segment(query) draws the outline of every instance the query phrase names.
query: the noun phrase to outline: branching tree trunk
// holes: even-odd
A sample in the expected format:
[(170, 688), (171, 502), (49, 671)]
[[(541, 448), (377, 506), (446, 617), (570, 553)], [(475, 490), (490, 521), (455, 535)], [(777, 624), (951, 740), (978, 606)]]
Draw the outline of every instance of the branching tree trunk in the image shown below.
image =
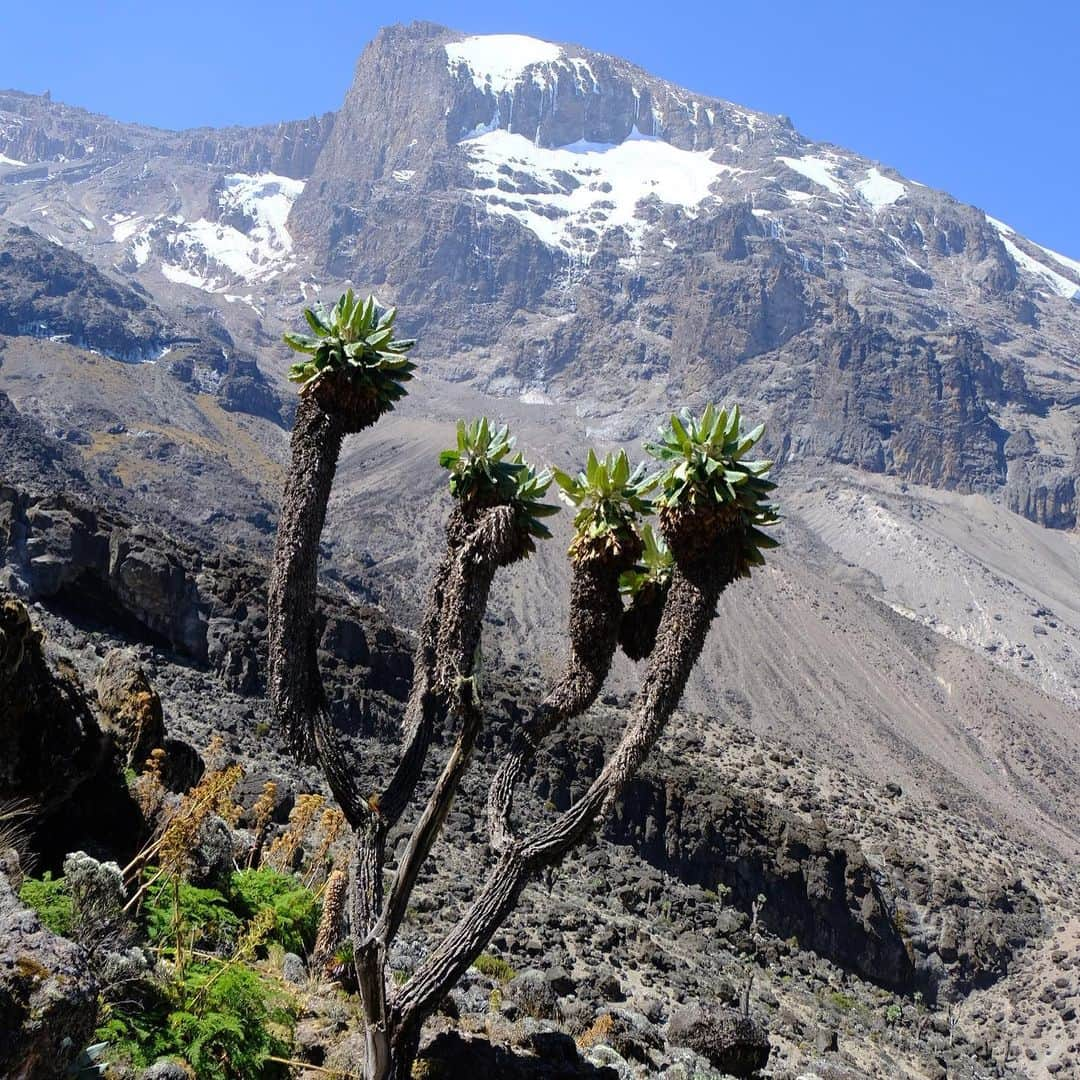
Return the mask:
[[(349, 329), (357, 318), (382, 328), (381, 308), (346, 296), (331, 313), (306, 313), (318, 337), (289, 342), (318, 358), (293, 370), (310, 379), (299, 407), (270, 588), (270, 694), (273, 716), (295, 754), (318, 760), (353, 832), (347, 899), (354, 960), (367, 1031), (364, 1076), (369, 1080), (406, 1080), (417, 1053), (422, 1026), (509, 915), (529, 881), (559, 862), (594, 830), (636, 774), (674, 711), (701, 651), (723, 589), (762, 561), (759, 548), (772, 545), (756, 527), (776, 520), (765, 500), (767, 464), (741, 460), (761, 432), (743, 433), (737, 413), (707, 409), (701, 420), (673, 420), (663, 443), (649, 449), (668, 468), (652, 479), (631, 470), (624, 454), (594, 457), (578, 479), (555, 472), (575, 515), (567, 661), (552, 691), (527, 714), (495, 769), (486, 807), (493, 859), (470, 906), (403, 986), (391, 988), (386, 961), (423, 866), (439, 837), (484, 723), (474, 664), (496, 571), (532, 553), (535, 539), (549, 535), (538, 519), (554, 509), (540, 502), (551, 480), (514, 455), (508, 433), (482, 422), (459, 426), (457, 450), (442, 455), (457, 502), (448, 517), (445, 547), (425, 607), (397, 765), (380, 792), (361, 793), (331, 724), (317, 664), (316, 594), (318, 545), (342, 439), (373, 421), (398, 392), (382, 383), (401, 368), (369, 361), (361, 378), (333, 357), (361, 355)], [(637, 700), (623, 735), (593, 783), (568, 810), (547, 823), (514, 824), (513, 796), (543, 742), (596, 702), (621, 641), (634, 641), (633, 656), (649, 656)], [(384, 889), (387, 835), (416, 799), (435, 732), (449, 718), (454, 739), (417, 815), (393, 876)], [(671, 552), (638, 522), (653, 507), (645, 494), (658, 485), (661, 528)], [(627, 608), (619, 588), (642, 589)], [(381, 330), (364, 339), (377, 356)]]

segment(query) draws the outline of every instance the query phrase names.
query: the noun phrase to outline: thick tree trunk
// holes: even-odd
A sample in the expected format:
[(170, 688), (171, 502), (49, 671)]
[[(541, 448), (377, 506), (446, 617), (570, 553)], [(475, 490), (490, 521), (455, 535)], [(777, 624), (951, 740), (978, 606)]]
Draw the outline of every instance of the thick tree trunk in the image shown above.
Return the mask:
[(420, 1030), (418, 1029), (407, 1031), (401, 1030), (391, 1036), (379, 1032), (373, 1040), (370, 1031), (367, 1043), (367, 1058), (364, 1064), (363, 1080), (411, 1080), (413, 1067), (418, 1051)]
[(323, 411), (312, 394), (300, 398), (291, 443), (292, 457), (282, 504), (269, 586), (268, 609), (269, 670), (268, 691), (275, 722), (285, 730), (289, 748), (303, 760), (315, 761), (315, 728), (319, 713), (325, 710), (325, 697), (317, 666), (316, 608), (319, 543), (345, 429), (341, 420)]
[(569, 651), (563, 672), (555, 686), (536, 710), (514, 733), (509, 751), (496, 770), (489, 790), (487, 811), (490, 837), (494, 850), (501, 850), (511, 842), (511, 817), (514, 792), (543, 741), (553, 731), (592, 706), (606, 681), (618, 643), (622, 606), (618, 583), (624, 564), (598, 561), (574, 563), (570, 595)]
[(701, 652), (722, 591), (739, 575), (740, 536), (733, 543), (716, 542), (703, 556), (675, 569), (654, 649), (630, 723), (617, 748), (586, 793), (557, 819), (505, 847), (493, 872), (467, 912), (394, 997), (391, 1010), (397, 1024), (421, 1025), (474, 961), (515, 906), (524, 886), (542, 869), (556, 864), (591, 832), (616, 801), (641, 766), (679, 702), (688, 677)]
[(355, 968), (364, 1016), (367, 1048), (365, 1076), (371, 1080), (390, 1076), (390, 1023), (387, 1004), (386, 969), (386, 951), (379, 940), (371, 938), (370, 933), (383, 907), (383, 891), (382, 870), (385, 859), (385, 827), (379, 819), (372, 815), (364, 828), (355, 832), (355, 847), (350, 864), (350, 916)]

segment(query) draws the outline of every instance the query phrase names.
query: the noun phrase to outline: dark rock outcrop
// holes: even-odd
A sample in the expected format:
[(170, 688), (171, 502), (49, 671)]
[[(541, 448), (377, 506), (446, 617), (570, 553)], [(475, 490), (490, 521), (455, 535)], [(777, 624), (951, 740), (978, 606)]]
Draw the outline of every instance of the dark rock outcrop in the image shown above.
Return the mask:
[(96, 171), (115, 163), (117, 158), (132, 151), (176, 154), (186, 161), (246, 173), (270, 172), (296, 178), (307, 177), (334, 123), (334, 113), (251, 128), (203, 128), (174, 132), (123, 123), (78, 107), (52, 101), (51, 96), (0, 90), (0, 111), (21, 122), (6, 125), (0, 136), (0, 154), (40, 169), (86, 166)]
[[(986, 491), (1003, 484), (1007, 473), (1003, 446), (1007, 437), (992, 417), (990, 406), (1005, 399), (1005, 371), (988, 356), (978, 335), (970, 332), (936, 336), (899, 335), (884, 326), (870, 324), (844, 305), (815, 351), (809, 414), (804, 422), (808, 433), (798, 450), (873, 472), (888, 472), (918, 483), (964, 491)], [(801, 403), (788, 403), (790, 430), (800, 430)]]
[(311, 118), (254, 128), (193, 129), (179, 133), (176, 137), (181, 142), (180, 153), (187, 159), (233, 172), (255, 174), (267, 172), (294, 178), (305, 178), (310, 174), (321, 150), (333, 128), (335, 113), (326, 113)]
[(127, 766), (141, 770), (153, 749), (165, 747), (165, 729), (161, 701), (131, 650), (115, 649), (106, 656), (97, 675), (96, 690), (102, 725), (112, 737), (117, 750)]
[(178, 333), (155, 304), (139, 291), (106, 276), (77, 255), (57, 245), (29, 229), (0, 222), (0, 333), (43, 337), (58, 336), (72, 344), (94, 349), (120, 360), (142, 360), (158, 353)]
[(753, 1077), (766, 1066), (771, 1051), (766, 1031), (752, 1018), (736, 1010), (690, 1006), (676, 1010), (669, 1021), (667, 1033), (669, 1043), (686, 1047), (705, 1057), (720, 1070), (735, 1077)]
[[(18, 477), (31, 490), (65, 489), (73, 493), (88, 494), (91, 489), (78, 453), (73, 447), (47, 434), (41, 424), (33, 418), (22, 415), (4, 392), (0, 390), (0, 457), (4, 476)], [(12, 521), (0, 514), (0, 547), (7, 543)], [(3, 349), (0, 343), (0, 364), (3, 359)]]
[(760, 920), (777, 937), (796, 937), (801, 945), (892, 989), (912, 990), (917, 979), (914, 965), (873, 871), (858, 845), (766, 804), (709, 790), (706, 778), (670, 774), (662, 762), (630, 785), (606, 830), (607, 838), (630, 845), (649, 862), (688, 882), (712, 889), (720, 882), (728, 887), (735, 905), (748, 912), (759, 894), (767, 897)]
[(0, 798), (27, 800), (44, 813), (52, 812), (71, 798), (76, 789), (101, 770), (107, 747), (85, 695), (73, 672), (55, 673), (45, 659), (40, 632), (35, 629), (25, 606), (13, 597), (0, 595), (0, 744), (5, 749), (0, 762)]
[(945, 1000), (956, 1000), (973, 990), (989, 987), (1006, 975), (1017, 952), (1040, 937), (1044, 928), (1042, 907), (1036, 895), (1021, 880), (993, 875), (977, 882), (965, 883), (956, 874), (932, 873), (911, 852), (892, 847), (885, 853), (897, 894), (897, 920), (903, 923), (922, 976), (933, 996)]
[(43, 651), (41, 634), (32, 624), (25, 606), (17, 599), (0, 593), (0, 744), (5, 748), (0, 763), (0, 799), (17, 800), (34, 808), (34, 846), (49, 866), (75, 847), (110, 856), (129, 856), (140, 843), (142, 820), (130, 796), (111, 743), (100, 728), (85, 691), (72, 668), (50, 664)]
[(614, 1069), (593, 1066), (579, 1057), (573, 1040), (564, 1035), (534, 1036), (544, 1055), (516, 1054), (510, 1049), (494, 1045), (485, 1038), (464, 1036), (455, 1031), (447, 1031), (439, 1034), (421, 1049), (414, 1075), (436, 1077), (446, 1080), (473, 1080), (477, 1077), (498, 1077), (505, 1080), (616, 1080), (618, 1074)]
[[(134, 525), (110, 511), (60, 494), (34, 497), (13, 488), (0, 488), (0, 522), (8, 521), (3, 559), (26, 598), (45, 602), (84, 624), (108, 626), (133, 640), (163, 646), (217, 673), (229, 688), (248, 695), (260, 692), (264, 673), (266, 569), (260, 564), (228, 551), (208, 552), (166, 536), (154, 527)], [(381, 699), (404, 700), (411, 675), (411, 652), (385, 617), (377, 609), (356, 605), (337, 595), (323, 593), (323, 665), (333, 709), (340, 723), (353, 730), (371, 724), (371, 704)]]
[(142, 289), (101, 272), (81, 256), (48, 240), (37, 232), (0, 221), (0, 334), (48, 339), (101, 353), (116, 360), (137, 363), (171, 355), (170, 373), (195, 388), (212, 390), (226, 409), (245, 412), (281, 423), (283, 403), (252, 358), (238, 354), (228, 333), (210, 320), (191, 319), (181, 323), (167, 316)]
[(1025, 462), (1010, 470), (1009, 482), (1005, 492), (1006, 503), (1011, 510), (1045, 527), (1067, 529), (1075, 527), (1078, 519), (1077, 492), (1077, 478), (1073, 475), (1063, 475), (1057, 472), (1053, 463), (1048, 463), (1042, 469), (1037, 461)]

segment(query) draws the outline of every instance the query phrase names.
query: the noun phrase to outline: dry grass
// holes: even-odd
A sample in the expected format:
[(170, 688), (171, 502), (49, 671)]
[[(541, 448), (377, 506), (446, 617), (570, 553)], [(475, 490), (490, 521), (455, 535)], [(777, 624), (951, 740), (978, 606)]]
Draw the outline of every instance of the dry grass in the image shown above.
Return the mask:
[(17, 890), (23, 878), (33, 872), (35, 862), (30, 825), (36, 814), (36, 808), (31, 802), (22, 799), (0, 800), (0, 859), (7, 853), (14, 852), (15, 856), (14, 864), (8, 860), (8, 875), (13, 888)]
[(297, 797), (296, 802), (290, 814), (288, 825), (284, 832), (274, 839), (262, 863), (282, 871), (290, 870), (309, 830), (324, 808), (326, 800), (324, 796), (315, 794), (302, 794)]
[(215, 814), (234, 825), (240, 813), (240, 807), (234, 802), (232, 794), (244, 771), (239, 765), (228, 763), (223, 758), (223, 743), (216, 735), (208, 746), (205, 756), (208, 768), (198, 783), (181, 798), (177, 806), (168, 813), (159, 827), (156, 838), (149, 842), (123, 870), (125, 880), (132, 881), (140, 875), (143, 867), (156, 860), (158, 867), (155, 873), (138, 888), (126, 906), (127, 910), (136, 904), (149, 888), (160, 880), (181, 877), (188, 870), (203, 826), (208, 819)]
[(597, 1044), (603, 1042), (613, 1029), (613, 1017), (608, 1013), (604, 1013), (596, 1018), (592, 1025), (577, 1038), (576, 1043), (580, 1050), (585, 1051)]

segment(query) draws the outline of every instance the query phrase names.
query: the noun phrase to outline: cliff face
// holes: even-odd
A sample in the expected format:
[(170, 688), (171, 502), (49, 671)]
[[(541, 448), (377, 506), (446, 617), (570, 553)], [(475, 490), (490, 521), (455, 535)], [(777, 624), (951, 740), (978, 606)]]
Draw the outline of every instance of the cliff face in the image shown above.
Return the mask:
[[(34, 168), (37, 178), (68, 165), (89, 175), (134, 153), (170, 155), (181, 160), (237, 172), (255, 173), (270, 172), (297, 178), (308, 176), (333, 124), (334, 114), (254, 128), (194, 129), (178, 133), (122, 122), (54, 101), (50, 97), (0, 90), (0, 155), (24, 168)], [(28, 178), (25, 173), (6, 172), (0, 180), (16, 184)]]
[[(808, 142), (786, 121), (692, 94), (613, 57), (510, 35), (471, 39), (428, 23), (384, 30), (362, 54), (352, 86), (288, 225), (332, 277), (361, 277), (407, 305), (421, 335), (438, 333), (426, 359), (439, 373), (522, 399), (572, 402), (611, 438), (630, 438), (647, 430), (641, 419), (668, 401), (735, 393), (777, 417), (792, 437), (779, 456), (841, 462), (942, 488), (990, 493), (1043, 525), (1072, 528), (1075, 446), (1053, 415), (1074, 410), (1080, 333), (1080, 265), (1030, 243), (993, 218), (843, 149)], [(1008, 456), (1003, 445), (1021, 432), (1032, 439), (1032, 452)]]
[(359, 57), (353, 82), (338, 113), (261, 128), (159, 132), (16, 92), (0, 96), (0, 214), (142, 285), (163, 308), (202, 312), (276, 370), (284, 363), (271, 345), (305, 302), (348, 281), (401, 304), (424, 347), (424, 370), (504, 403), (516, 398), (611, 441), (634, 441), (672, 404), (735, 395), (789, 436), (770, 447), (782, 462), (838, 463), (948, 489), (981, 492), (1048, 528), (1074, 528), (1080, 323), (1080, 263), (1032, 243), (998, 220), (850, 151), (803, 138), (788, 120), (687, 91), (619, 59), (586, 49), (512, 35), (470, 37), (428, 22), (383, 29)]
[(333, 128), (335, 113), (327, 113), (322, 116), (257, 128), (199, 129), (180, 133), (177, 137), (180, 155), (187, 160), (231, 173), (260, 174), (269, 173), (296, 179), (304, 179), (310, 175)]
[[(243, 695), (262, 694), (264, 680), (266, 566), (226, 551), (206, 552), (89, 502), (58, 493), (35, 494), (0, 485), (0, 557), (8, 564), (0, 580), (30, 600), (47, 602), (72, 616), (115, 626), (135, 640), (171, 650), (197, 665), (210, 668), (226, 687)], [(325, 595), (322, 664), (328, 675), (330, 698), (342, 724), (355, 727), (361, 723), (365, 700), (371, 695), (403, 700), (411, 674), (410, 653), (399, 636), (380, 612)]]

